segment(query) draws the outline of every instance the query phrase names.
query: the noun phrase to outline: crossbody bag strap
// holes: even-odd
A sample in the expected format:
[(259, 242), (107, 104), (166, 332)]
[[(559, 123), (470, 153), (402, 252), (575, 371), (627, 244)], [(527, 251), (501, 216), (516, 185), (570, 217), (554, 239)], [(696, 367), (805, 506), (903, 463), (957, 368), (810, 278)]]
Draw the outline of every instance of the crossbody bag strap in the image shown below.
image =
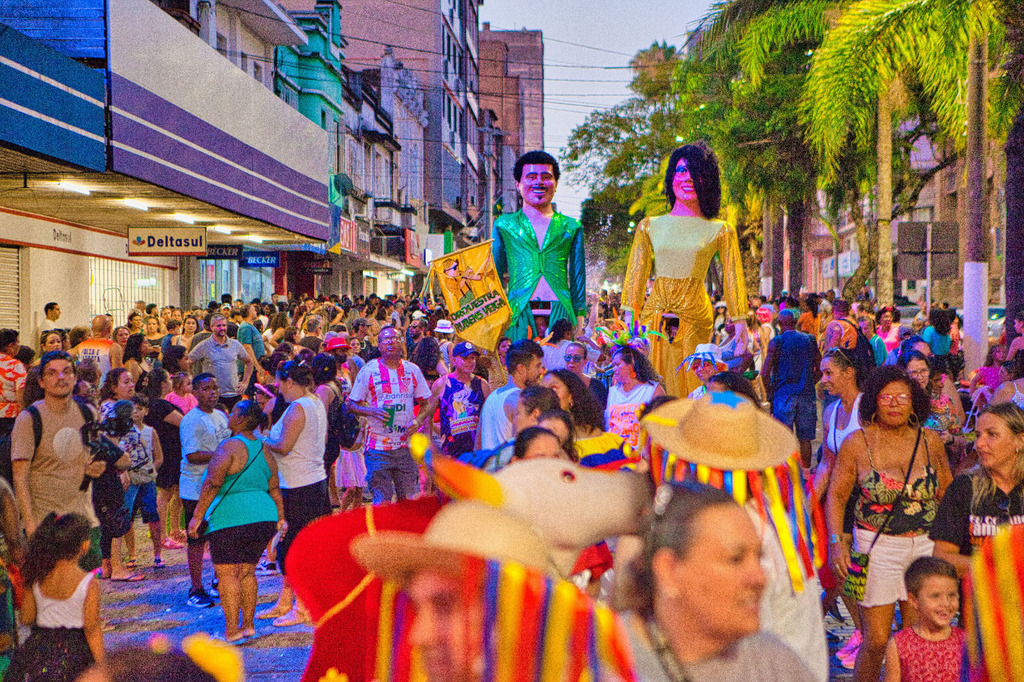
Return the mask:
[(869, 554), (875, 545), (880, 536), (884, 531), (892, 517), (898, 504), (906, 491), (910, 476), (912, 475), (918, 449), (922, 438), (923, 428), (919, 427), (912, 456), (908, 467), (903, 485), (900, 490), (899, 495), (893, 502), (891, 507), (882, 525), (877, 532), (868, 549), (867, 554)]
[(227, 489), (222, 492), (217, 499), (215, 504), (211, 504), (204, 515), (204, 520), (208, 522), (215, 510), (231, 490), (237, 481), (258, 458), (263, 453), (263, 445), (261, 441), (259, 451), (254, 455), (250, 457), (245, 466), (228, 485)]

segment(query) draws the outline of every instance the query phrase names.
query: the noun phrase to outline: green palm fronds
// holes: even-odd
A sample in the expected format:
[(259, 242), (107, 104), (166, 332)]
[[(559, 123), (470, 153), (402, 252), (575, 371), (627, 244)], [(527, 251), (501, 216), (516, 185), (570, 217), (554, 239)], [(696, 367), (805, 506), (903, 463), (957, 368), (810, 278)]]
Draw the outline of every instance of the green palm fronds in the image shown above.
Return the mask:
[(738, 43), (740, 66), (754, 87), (758, 87), (763, 79), (766, 68), (781, 49), (794, 45), (805, 44), (817, 45), (823, 40), (830, 26), (837, 18), (844, 4), (831, 0), (809, 0), (804, 2), (785, 4), (771, 8), (750, 20)]

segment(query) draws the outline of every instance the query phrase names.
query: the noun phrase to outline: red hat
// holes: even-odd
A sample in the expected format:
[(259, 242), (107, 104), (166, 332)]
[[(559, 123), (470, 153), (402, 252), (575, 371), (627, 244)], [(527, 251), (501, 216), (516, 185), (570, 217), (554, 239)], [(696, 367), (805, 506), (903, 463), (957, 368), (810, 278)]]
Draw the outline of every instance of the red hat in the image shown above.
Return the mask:
[(350, 350), (350, 346), (347, 342), (347, 340), (341, 337), (333, 337), (327, 341), (323, 351), (328, 352), (340, 349), (343, 350)]
[(436, 497), (432, 496), (385, 505), (365, 507), (319, 519), (302, 530), (297, 536), (288, 553), (287, 562), (288, 578), (315, 623), (312, 651), (302, 681), (317, 682), (333, 667), (354, 682), (365, 682), (374, 678), (382, 581), (358, 565), (349, 550), (349, 543), (354, 537), (385, 530), (399, 530), (421, 534), (442, 504)]

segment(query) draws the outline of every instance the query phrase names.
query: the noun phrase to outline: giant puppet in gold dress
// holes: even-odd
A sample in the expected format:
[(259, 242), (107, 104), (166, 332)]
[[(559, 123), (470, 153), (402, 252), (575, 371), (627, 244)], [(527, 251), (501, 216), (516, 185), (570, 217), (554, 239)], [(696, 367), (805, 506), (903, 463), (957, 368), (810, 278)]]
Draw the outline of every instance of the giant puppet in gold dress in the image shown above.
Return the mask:
[[(673, 340), (655, 338), (652, 343), (651, 361), (664, 379), (668, 395), (684, 397), (701, 383), (693, 372), (679, 367), (683, 360), (695, 351), (696, 345), (711, 341), (714, 312), (704, 283), (714, 255), (718, 254), (723, 270), (724, 297), (730, 317), (735, 320), (746, 319), (748, 305), (737, 234), (734, 227), (716, 219), (720, 209), (721, 192), (718, 165), (714, 154), (703, 142), (677, 148), (670, 157), (665, 179), (665, 193), (671, 208), (670, 214), (643, 219), (637, 227), (629, 257), (622, 294), (623, 309), (638, 316), (639, 322), (649, 330), (664, 331), (668, 326), (665, 314), (678, 317), (679, 326)], [(653, 269), (655, 277), (649, 296), (645, 293)]]

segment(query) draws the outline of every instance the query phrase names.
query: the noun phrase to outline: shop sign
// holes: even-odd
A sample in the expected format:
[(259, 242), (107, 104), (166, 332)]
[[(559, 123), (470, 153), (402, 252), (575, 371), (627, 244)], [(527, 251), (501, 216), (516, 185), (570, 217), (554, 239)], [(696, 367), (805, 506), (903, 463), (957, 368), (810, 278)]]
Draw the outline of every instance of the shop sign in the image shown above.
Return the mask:
[(371, 240), (370, 233), (370, 227), (368, 223), (359, 221), (357, 223), (358, 232), (357, 247), (357, 252), (360, 257), (368, 259), (370, 254), (370, 244)]
[(329, 275), (333, 274), (332, 262), (328, 259), (324, 259), (320, 260), (316, 260), (310, 261), (309, 271), (313, 274), (318, 275)]
[(207, 244), (206, 259), (227, 259), (234, 260), (241, 259), (243, 255), (242, 245), (221, 245)]
[(207, 251), (205, 227), (128, 227), (128, 255), (192, 256), (200, 256), (205, 257)]
[(273, 252), (252, 251), (244, 253), (240, 265), (245, 268), (276, 268), (280, 266), (280, 256), (279, 252)]
[(341, 249), (353, 253), (357, 253), (358, 229), (355, 221), (344, 218), (339, 218), (339, 242)]

